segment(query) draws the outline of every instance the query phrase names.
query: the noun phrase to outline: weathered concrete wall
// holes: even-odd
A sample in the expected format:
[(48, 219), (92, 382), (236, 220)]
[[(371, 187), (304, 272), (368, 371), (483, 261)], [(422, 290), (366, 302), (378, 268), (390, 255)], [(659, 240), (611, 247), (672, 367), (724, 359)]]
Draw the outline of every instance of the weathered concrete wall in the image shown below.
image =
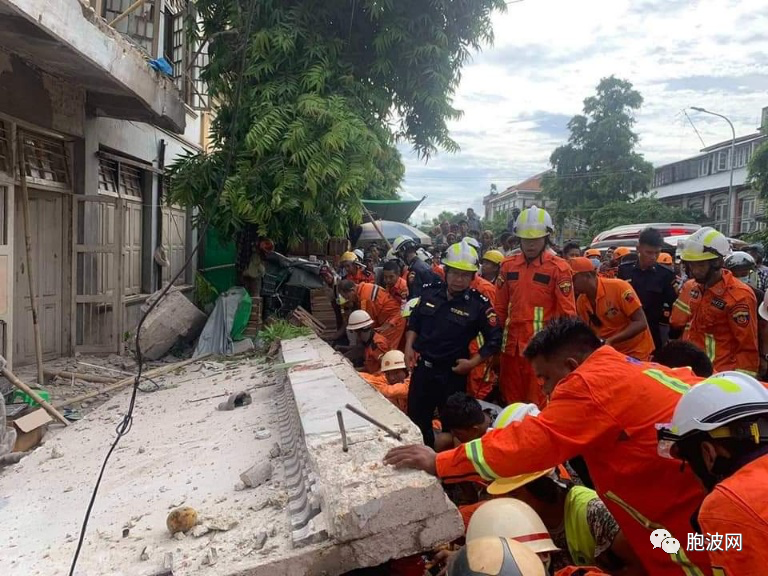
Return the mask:
[(64, 134), (81, 137), (84, 135), (85, 118), (85, 90), (61, 79), (32, 68), (23, 60), (17, 56), (0, 50), (0, 112), (29, 123)]

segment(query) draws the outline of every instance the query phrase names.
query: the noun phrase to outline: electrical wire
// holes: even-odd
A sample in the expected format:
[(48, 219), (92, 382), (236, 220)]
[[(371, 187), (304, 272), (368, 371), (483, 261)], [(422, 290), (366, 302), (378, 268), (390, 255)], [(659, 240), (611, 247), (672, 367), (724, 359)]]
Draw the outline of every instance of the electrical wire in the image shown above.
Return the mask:
[[(212, 214), (209, 214), (200, 232), (198, 240), (183, 266), (167, 284), (160, 294), (143, 314), (138, 324), (136, 332), (136, 359), (138, 368), (134, 382), (127, 412), (116, 428), (116, 436), (105, 457), (95, 484), (92, 493), (83, 521), (77, 546), (70, 567), (69, 576), (74, 576), (75, 571), (83, 544), (89, 521), (102, 479), (111, 456), (121, 438), (129, 433), (132, 427), (134, 410), (142, 376), (144, 361), (140, 343), (141, 328), (148, 316), (190, 265), (204, 240), (211, 221)], [(248, 52), (247, 48), (252, 27), (253, 17), (258, 0), (250, 0), (245, 29), (244, 42), (241, 48), (242, 55), (232, 114), (231, 130), (232, 136), (224, 165), (223, 178), (216, 196), (215, 204), (222, 195), (228, 172), (232, 163), (237, 145), (236, 128), (241, 105), (240, 101), (243, 87)]]

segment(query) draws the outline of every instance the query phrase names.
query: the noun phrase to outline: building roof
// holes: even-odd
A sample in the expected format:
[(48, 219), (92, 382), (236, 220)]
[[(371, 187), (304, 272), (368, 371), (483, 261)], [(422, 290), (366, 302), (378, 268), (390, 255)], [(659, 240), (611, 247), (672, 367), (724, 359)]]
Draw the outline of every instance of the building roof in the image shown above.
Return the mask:
[(517, 192), (526, 192), (537, 193), (541, 191), (541, 184), (543, 177), (550, 171), (544, 171), (507, 188), (498, 194), (490, 195), (485, 196), (483, 200), (485, 204), (493, 200), (509, 196)]
[[(711, 152), (722, 148), (726, 148), (731, 146), (733, 140), (729, 139), (728, 140), (706, 147), (701, 149), (701, 152)], [(760, 132), (756, 132), (748, 135), (737, 137), (735, 143), (737, 145), (753, 140), (759, 139), (765, 136)]]
[[(657, 187), (652, 189), (649, 193), (660, 199), (686, 195), (710, 190), (727, 189), (729, 185), (730, 177), (730, 171), (723, 171), (707, 176), (694, 178)], [(733, 183), (734, 187), (745, 185), (747, 174), (747, 168), (743, 167), (734, 169)]]

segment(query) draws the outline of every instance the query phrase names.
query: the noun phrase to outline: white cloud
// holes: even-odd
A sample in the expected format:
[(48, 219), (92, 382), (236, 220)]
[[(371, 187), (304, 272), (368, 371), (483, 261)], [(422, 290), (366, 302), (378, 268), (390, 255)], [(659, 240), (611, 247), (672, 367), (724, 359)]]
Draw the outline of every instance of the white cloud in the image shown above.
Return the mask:
[[(600, 79), (612, 74), (631, 81), (644, 97), (644, 107), (637, 116), (636, 128), (641, 137), (641, 151), (656, 164), (694, 155), (702, 145), (681, 110), (692, 105), (701, 106), (731, 117), (739, 134), (752, 133), (758, 125), (761, 107), (768, 106), (768, 14), (763, 0), (578, 0), (526, 0), (508, 6), (508, 13), (494, 17), (495, 45), (487, 48), (465, 68), (455, 104), (464, 111), (464, 118), (451, 124), (452, 135), (463, 149), (457, 155), (440, 154), (425, 165), (410, 154), (405, 154), (406, 171), (405, 192), (415, 198), (428, 197), (417, 213), (419, 221), (425, 211), (431, 217), (445, 209), (458, 211), (470, 206), (482, 214), (482, 199), (493, 182), (501, 189), (547, 168), (550, 152), (567, 138), (566, 120), (581, 111), (583, 99), (592, 94)], [(730, 138), (730, 130), (723, 120), (689, 112), (707, 145)]]

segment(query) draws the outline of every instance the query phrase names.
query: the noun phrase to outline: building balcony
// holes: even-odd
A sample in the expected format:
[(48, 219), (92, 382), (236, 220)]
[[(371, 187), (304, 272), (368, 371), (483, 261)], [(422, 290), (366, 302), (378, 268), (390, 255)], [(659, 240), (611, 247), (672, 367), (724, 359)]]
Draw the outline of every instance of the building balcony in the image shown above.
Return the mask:
[(17, 56), (35, 68), (84, 88), (87, 108), (93, 115), (146, 122), (176, 133), (183, 133), (185, 125), (185, 108), (179, 91), (171, 79), (151, 69), (143, 53), (97, 15), (85, 0), (0, 0), (0, 50)]

